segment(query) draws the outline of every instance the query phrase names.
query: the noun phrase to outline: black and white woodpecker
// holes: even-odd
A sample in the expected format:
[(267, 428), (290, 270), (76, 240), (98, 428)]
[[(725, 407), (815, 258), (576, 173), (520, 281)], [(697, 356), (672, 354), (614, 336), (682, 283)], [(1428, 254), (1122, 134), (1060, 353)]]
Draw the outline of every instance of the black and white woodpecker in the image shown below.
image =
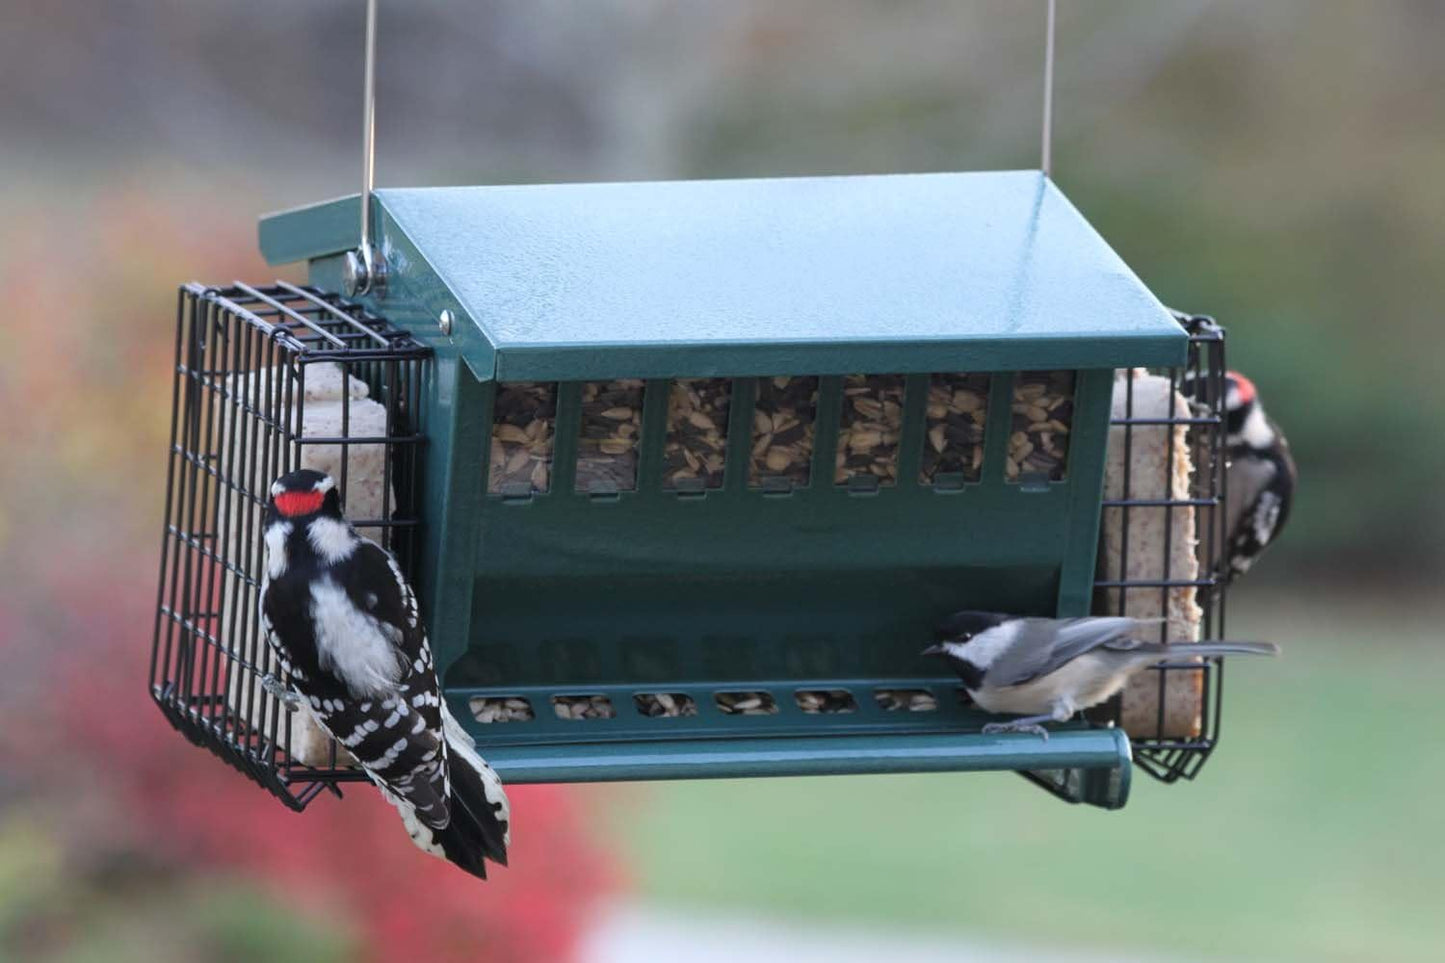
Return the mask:
[(936, 643), (921, 653), (945, 657), (976, 705), (988, 712), (1021, 717), (985, 725), (983, 733), (1025, 732), (1048, 738), (1042, 722), (1066, 722), (1077, 712), (1102, 703), (1121, 690), (1134, 673), (1150, 666), (1202, 656), (1231, 654), (1278, 655), (1278, 647), (1270, 643), (1220, 642), (1166, 644), (1141, 641), (1138, 636), (1159, 630), (1159, 621), (1119, 617), (1090, 617), (1067, 619), (1034, 618), (979, 611), (963, 611), (946, 618), (935, 630)]
[(272, 485), (263, 527), (267, 559), (260, 596), (260, 621), (285, 682), (265, 681), (291, 705), (304, 702), (321, 727), (351, 753), (399, 814), (415, 845), (484, 880), (486, 858), (505, 866), (510, 826), (509, 805), (499, 778), (477, 753), (472, 739), (452, 717), (441, 696), (415, 594), (390, 554), (358, 534), (344, 516), (334, 481), (326, 474), (304, 469), (285, 474)]
[(1226, 446), (1228, 459), (1224, 554), (1219, 575), (1226, 584), (1248, 571), (1265, 549), (1278, 537), (1288, 519), (1297, 481), (1297, 470), (1288, 442), (1277, 424), (1265, 413), (1254, 384), (1243, 375), (1232, 370), (1225, 375)]

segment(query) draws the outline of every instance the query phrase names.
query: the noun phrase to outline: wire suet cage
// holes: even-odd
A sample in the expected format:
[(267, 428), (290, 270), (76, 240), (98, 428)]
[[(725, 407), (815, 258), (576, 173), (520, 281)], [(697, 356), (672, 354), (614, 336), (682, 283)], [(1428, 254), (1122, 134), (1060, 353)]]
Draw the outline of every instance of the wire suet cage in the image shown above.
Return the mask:
[(261, 522), (270, 483), (278, 475), (301, 466), (322, 469), (334, 475), (358, 529), (410, 566), (415, 558), (423, 428), (419, 421), (421, 387), (431, 350), (378, 316), (316, 289), (280, 283), (270, 287), (184, 285), (178, 303), (170, 462), (150, 682), (151, 694), (170, 722), (195, 744), (205, 746), (298, 810), (326, 787), (365, 778), (303, 712), (286, 712), (272, 690), (273, 656), (262, 636), (256, 604), (265, 569)]

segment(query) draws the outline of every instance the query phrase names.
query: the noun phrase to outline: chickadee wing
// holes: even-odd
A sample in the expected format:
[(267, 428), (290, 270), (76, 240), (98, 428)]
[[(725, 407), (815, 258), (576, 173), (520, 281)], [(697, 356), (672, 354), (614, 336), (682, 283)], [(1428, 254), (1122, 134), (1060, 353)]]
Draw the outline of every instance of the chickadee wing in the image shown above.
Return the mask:
[(1019, 619), (1014, 639), (991, 663), (986, 674), (986, 683), (992, 686), (1017, 685), (1051, 673), (1080, 655), (1146, 629), (1150, 622), (1124, 617), (1089, 617), (1063, 620), (1037, 619)]

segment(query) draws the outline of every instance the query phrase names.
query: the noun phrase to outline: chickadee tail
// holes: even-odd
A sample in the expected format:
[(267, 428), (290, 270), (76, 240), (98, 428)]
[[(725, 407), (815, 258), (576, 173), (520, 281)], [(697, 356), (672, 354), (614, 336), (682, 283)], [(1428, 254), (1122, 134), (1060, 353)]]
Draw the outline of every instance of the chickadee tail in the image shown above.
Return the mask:
[(1277, 656), (1281, 653), (1280, 647), (1274, 643), (1256, 642), (1218, 641), (1214, 642), (1166, 644), (1155, 647), (1157, 654), (1173, 658), (1238, 654)]
[(444, 707), (444, 736), (447, 742), (450, 789), (450, 822), (435, 838), (446, 858), (465, 871), (482, 879), (486, 879), (485, 860), (489, 859), (503, 866), (507, 865), (507, 848), (510, 842), (510, 810), (503, 786), (495, 772), (476, 752), (473, 741)]

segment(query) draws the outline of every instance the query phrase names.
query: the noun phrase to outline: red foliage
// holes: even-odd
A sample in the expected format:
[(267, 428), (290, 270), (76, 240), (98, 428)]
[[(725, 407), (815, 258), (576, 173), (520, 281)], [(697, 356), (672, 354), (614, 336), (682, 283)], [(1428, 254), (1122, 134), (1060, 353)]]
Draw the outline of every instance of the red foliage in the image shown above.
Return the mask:
[[(374, 959), (416, 958), (437, 961), (514, 961), (568, 959), (595, 903), (617, 880), (597, 846), (588, 838), (577, 795), (559, 786), (525, 786), (510, 789), (516, 823), (509, 868), (495, 868), (485, 883), (413, 848), (395, 813), (368, 784), (352, 784), (341, 801), (325, 794), (301, 814), (292, 813), (210, 755), (185, 744), (144, 696), (138, 664), (146, 641), (128, 631), (129, 643), (92, 648), (60, 672), (66, 742), (75, 748), (94, 781), (104, 784), (110, 806), (121, 807), (132, 843), (194, 868), (237, 871), (267, 882), (289, 901), (340, 910), (357, 927)], [(139, 625), (146, 616), (138, 605), (122, 603), (120, 612), (98, 608), (86, 619), (103, 639), (106, 624)]]
[[(0, 788), (19, 787), (47, 808), (77, 861), (114, 859), (116, 853), (148, 853), (187, 873), (245, 873), (296, 904), (320, 906), (348, 918), (372, 958), (485, 961), (560, 960), (569, 956), (597, 899), (616, 883), (607, 859), (589, 836), (579, 794), (560, 787), (522, 787), (511, 790), (515, 822), (511, 865), (483, 883), (412, 847), (392, 809), (365, 783), (347, 789), (344, 801), (324, 795), (298, 816), (171, 730), (144, 692), (155, 593), (153, 550), (159, 546), (175, 280), (192, 272), (204, 277), (256, 276), (248, 232), (217, 238), (211, 218), (187, 232), (183, 212), (160, 209), (150, 199), (115, 188), (93, 217), (97, 232), (54, 234), (52, 247), (68, 251), (61, 270), (39, 256), (0, 269), (13, 294), (7, 329), (13, 344), (0, 361), (0, 399), (26, 416), (12, 421), (10, 442), (29, 454), (0, 461), (0, 550), (23, 562), (13, 579), (0, 580), (0, 628), (8, 669), (0, 684)], [(17, 215), (41, 237), (64, 219), (39, 209)]]

